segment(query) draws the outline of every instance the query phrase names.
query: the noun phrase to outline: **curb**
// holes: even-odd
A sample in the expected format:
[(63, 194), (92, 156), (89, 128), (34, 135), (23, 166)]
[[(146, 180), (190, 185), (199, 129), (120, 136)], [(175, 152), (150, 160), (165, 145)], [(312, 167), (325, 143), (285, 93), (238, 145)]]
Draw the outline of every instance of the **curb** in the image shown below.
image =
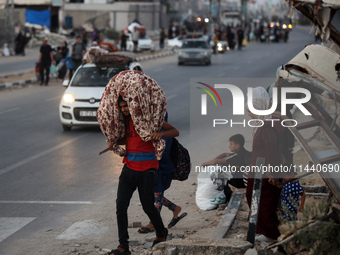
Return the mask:
[(160, 255), (164, 254), (175, 255), (185, 254), (196, 255), (221, 254), (226, 255), (245, 254), (248, 249), (252, 247), (252, 244), (246, 241), (235, 239), (217, 239), (195, 238), (189, 238), (183, 240), (179, 239), (175, 239), (165, 242), (160, 243), (154, 246), (151, 253), (153, 255)]
[[(34, 83), (35, 82), (37, 82), (37, 78), (30, 78), (32, 79), (21, 80), (13, 82), (3, 83), (5, 84), (0, 84), (0, 90), (12, 87), (17, 86)], [(160, 53), (146, 56), (138, 57), (135, 59), (139, 62), (146, 60), (163, 57), (168, 56), (175, 54), (175, 52), (171, 51), (168, 51)], [(18, 76), (23, 74), (22, 72), (21, 74), (17, 74)], [(4, 76), (2, 77), (6, 77), (8, 76)]]
[(214, 236), (211, 238), (193, 238), (177, 239), (173, 239), (169, 241), (158, 244), (153, 248), (152, 255), (157, 255), (166, 254), (170, 255), (187, 254), (203, 255), (212, 254), (222, 254), (226, 255), (243, 254), (250, 248), (252, 247), (252, 244), (245, 240), (237, 239), (225, 238), (228, 231), (231, 227), (238, 212), (244, 193), (239, 192), (235, 191), (232, 196), (230, 201), (226, 209), (225, 214), (219, 225), (216, 230)]
[(243, 193), (238, 192), (234, 192), (229, 202), (224, 216), (220, 222), (219, 226), (217, 227), (216, 234), (211, 238), (218, 239), (223, 239), (226, 235), (232, 224), (239, 210), (239, 208), (243, 195)]
[(30, 78), (32, 79), (21, 80), (13, 82), (3, 83), (5, 84), (0, 84), (0, 90), (5, 89), (11, 87), (18, 86), (22, 85), (29, 84), (36, 82), (37, 82), (37, 78)]
[(175, 52), (171, 51), (166, 51), (168, 52), (164, 52), (156, 54), (140, 57), (137, 57), (136, 60), (140, 62), (141, 61), (148, 60), (150, 59), (163, 57), (175, 54)]

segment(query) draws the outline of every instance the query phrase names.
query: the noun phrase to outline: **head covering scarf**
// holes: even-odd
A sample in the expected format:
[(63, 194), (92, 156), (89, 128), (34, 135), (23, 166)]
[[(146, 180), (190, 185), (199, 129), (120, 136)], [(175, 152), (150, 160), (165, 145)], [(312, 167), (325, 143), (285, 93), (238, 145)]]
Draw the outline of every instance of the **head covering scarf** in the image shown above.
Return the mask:
[[(263, 97), (256, 97), (258, 98), (253, 98), (252, 103), (253, 103), (253, 107), (258, 110), (264, 110), (268, 109), (267, 102), (265, 98)], [(256, 133), (262, 122), (259, 120), (271, 119), (271, 115), (256, 115), (254, 114), (256, 120), (254, 124), (256, 127), (255, 126), (252, 133), (253, 137), (254, 137)], [(247, 110), (249, 111), (248, 105), (246, 105)]]
[(264, 98), (266, 101), (266, 106), (268, 109), (270, 101), (270, 97), (268, 93), (262, 86), (259, 86), (252, 89), (252, 97), (255, 98)]
[[(112, 78), (107, 85), (104, 92), (97, 111), (97, 117), (101, 130), (113, 147), (113, 152), (121, 156), (125, 154), (125, 150), (116, 143), (125, 136), (125, 118), (119, 108), (118, 101), (120, 95), (127, 103), (133, 124), (136, 131), (142, 140), (146, 142), (150, 140), (150, 135), (155, 132), (159, 132), (162, 126), (166, 112), (166, 98), (164, 93), (160, 86), (149, 76), (139, 71), (125, 71), (121, 72)], [(158, 142), (153, 142), (156, 152), (157, 159), (160, 160), (163, 151), (165, 147), (165, 143), (163, 139)]]

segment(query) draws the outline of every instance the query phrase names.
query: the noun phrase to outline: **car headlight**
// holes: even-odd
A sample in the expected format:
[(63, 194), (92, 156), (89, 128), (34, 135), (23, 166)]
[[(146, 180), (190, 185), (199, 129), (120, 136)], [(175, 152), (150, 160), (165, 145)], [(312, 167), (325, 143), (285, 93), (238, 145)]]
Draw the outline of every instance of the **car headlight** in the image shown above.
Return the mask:
[(68, 93), (69, 94), (64, 94), (63, 99), (64, 102), (72, 104), (70, 103), (72, 103), (76, 100), (75, 99), (73, 95)]
[(221, 47), (222, 49), (222, 44), (221, 43), (217, 43), (217, 47)]

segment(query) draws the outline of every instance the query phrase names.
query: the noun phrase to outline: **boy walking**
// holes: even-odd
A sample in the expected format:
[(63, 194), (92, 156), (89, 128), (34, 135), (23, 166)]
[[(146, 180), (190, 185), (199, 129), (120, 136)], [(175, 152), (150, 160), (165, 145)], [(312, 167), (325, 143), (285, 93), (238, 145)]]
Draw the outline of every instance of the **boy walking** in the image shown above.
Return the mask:
[[(156, 172), (159, 166), (158, 160), (165, 146), (162, 137), (175, 137), (180, 134), (174, 127), (164, 121), (165, 109), (165, 95), (156, 82), (148, 76), (138, 71), (124, 71), (115, 76), (106, 87), (97, 113), (97, 117), (103, 133), (108, 139), (109, 147), (117, 154), (123, 157), (124, 166), (120, 175), (117, 194), (116, 207), (119, 241), (119, 246), (107, 254), (114, 255), (130, 255), (128, 239), (128, 219), (127, 212), (131, 198), (135, 190), (138, 189), (139, 197), (144, 211), (152, 222), (156, 231), (156, 238), (153, 243), (153, 245), (166, 240), (168, 232), (164, 225), (160, 215), (154, 204), (154, 190), (155, 186)], [(125, 144), (125, 150), (119, 146)]]

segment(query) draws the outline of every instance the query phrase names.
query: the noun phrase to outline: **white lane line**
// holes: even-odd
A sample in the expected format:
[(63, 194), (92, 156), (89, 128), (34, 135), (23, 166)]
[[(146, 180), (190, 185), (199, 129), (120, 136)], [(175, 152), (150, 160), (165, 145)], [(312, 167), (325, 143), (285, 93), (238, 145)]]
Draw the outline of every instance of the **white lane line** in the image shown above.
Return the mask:
[(97, 223), (91, 220), (87, 220), (80, 222), (76, 222), (73, 224), (67, 229), (55, 238), (57, 239), (68, 240), (78, 239), (83, 240), (84, 236), (89, 236), (94, 237), (92, 236), (103, 234), (109, 230), (108, 226), (107, 226), (102, 223)]
[(220, 73), (217, 75), (217, 77), (221, 77), (225, 76), (225, 73)]
[(10, 109), (0, 112), (0, 114), (2, 114), (12, 112), (20, 109), (22, 109), (18, 107), (16, 108)]
[(176, 97), (178, 95), (172, 95), (168, 97), (166, 97), (167, 101), (172, 99)]
[(16, 218), (10, 217), (0, 217), (0, 243), (7, 238), (25, 226), (31, 222), (37, 218), (25, 217)]
[(61, 99), (61, 96), (58, 96), (54, 97), (46, 99), (46, 101), (51, 101), (59, 99)]
[(73, 205), (89, 205), (93, 203), (90, 201), (10, 201), (2, 200), (1, 202), (0, 200), (0, 204), (56, 204)]
[(23, 160), (5, 168), (0, 170), (0, 175), (1, 175), (10, 171), (23, 165), (39, 158), (55, 151), (70, 144), (71, 143), (75, 142), (75, 141), (85, 137), (86, 136), (90, 135), (89, 134), (85, 134), (78, 137), (65, 142), (46, 150), (33, 156)]

